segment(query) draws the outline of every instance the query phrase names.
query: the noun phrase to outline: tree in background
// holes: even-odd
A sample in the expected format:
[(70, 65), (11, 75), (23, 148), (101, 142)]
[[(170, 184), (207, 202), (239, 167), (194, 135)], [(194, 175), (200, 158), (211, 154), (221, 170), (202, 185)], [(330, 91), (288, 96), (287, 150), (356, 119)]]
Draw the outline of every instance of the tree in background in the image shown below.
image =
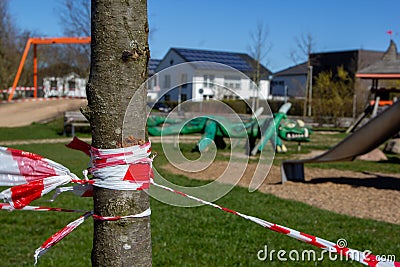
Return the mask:
[[(13, 82), (15, 74), (17, 70), (20, 58), (25, 45), (26, 40), (30, 33), (26, 32), (21, 34), (17, 28), (13, 23), (12, 17), (10, 17), (8, 5), (8, 0), (2, 0), (0, 3), (0, 89), (5, 89), (11, 86)], [(26, 71), (21, 78), (22, 82), (28, 77)]]
[(307, 33), (295, 38), (296, 48), (290, 52), (290, 56), (293, 61), (296, 65), (301, 63), (307, 61), (307, 78), (306, 83), (304, 89), (304, 94), (303, 117), (307, 116), (307, 105), (309, 108), (309, 117), (311, 114), (312, 96), (310, 92), (311, 91), (313, 75), (312, 74), (312, 69), (316, 62), (311, 62), (310, 57), (311, 53), (315, 52), (316, 46), (316, 42), (314, 38), (311, 33)]
[[(62, 26), (64, 35), (70, 37), (76, 37), (91, 36), (91, 1), (87, 0), (62, 0), (59, 10), (60, 18), (60, 23)], [(63, 45), (64, 52), (63, 54), (65, 59), (67, 59), (71, 62), (72, 66), (81, 69), (87, 76), (89, 72), (90, 60), (90, 45)]]
[(253, 97), (251, 106), (253, 110), (257, 109), (259, 106), (259, 91), (258, 89), (260, 85), (261, 75), (262, 75), (261, 70), (261, 62), (265, 60), (271, 48), (271, 44), (269, 42), (269, 31), (267, 26), (261, 23), (258, 23), (256, 29), (250, 33), (251, 44), (248, 49), (251, 57), (256, 60), (255, 65), (257, 66), (252, 66), (256, 69), (253, 72), (252, 78), (253, 82), (258, 86), (254, 92), (255, 93)]
[[(123, 134), (128, 132), (137, 139), (145, 139), (146, 111), (146, 92), (141, 86), (147, 78), (147, 67), (149, 56), (147, 10), (147, 1), (137, 0), (112, 1), (107, 0), (91, 0), (92, 20), (91, 64), (89, 80), (87, 86), (88, 106), (82, 109), (82, 113), (88, 118), (92, 131), (92, 145), (97, 148), (108, 149), (118, 148), (123, 142)], [(106, 267), (121, 266), (151, 266), (152, 261), (151, 252), (150, 217), (115, 221), (94, 221), (94, 235), (92, 255), (92, 266), (102, 266)], [(149, 207), (149, 197), (146, 191), (112, 190), (94, 186), (94, 213), (103, 216), (118, 216), (138, 214)], [(124, 117), (131, 99), (136, 92), (136, 96), (127, 115), (127, 121), (124, 122)]]
[(304, 33), (299, 36), (300, 37), (295, 37), (295, 43), (296, 47), (292, 49), (290, 53), (290, 57), (294, 63), (296, 65), (304, 62), (309, 60), (309, 56), (310, 54), (315, 52), (316, 46), (316, 41), (314, 37), (313, 37), (311, 33)]
[[(9, 0), (0, 0), (0, 89), (6, 89), (12, 86), (20, 61), (28, 39), (33, 36), (37, 37), (44, 36), (39, 32), (31, 32), (27, 30), (20, 30), (15, 24), (16, 20), (11, 17), (9, 11)], [(38, 46), (37, 51), (38, 55), (39, 85), (45, 76), (64, 76), (72, 71), (82, 76), (87, 76), (89, 72), (90, 54), (90, 49), (89, 45), (54, 45), (50, 46)], [(33, 61), (33, 53), (29, 52), (19, 82), (17, 86), (33, 86), (33, 71), (32, 67)], [(81, 1), (81, 4), (86, 4), (89, 8), (89, 21), (90, 19), (90, 1)], [(70, 0), (71, 4), (77, 2)], [(83, 34), (78, 34), (78, 36), (83, 36)], [(90, 29), (90, 20), (88, 26)], [(86, 49), (84, 53), (82, 49)]]
[(320, 122), (324, 122), (324, 118), (328, 117), (332, 119), (336, 126), (338, 123), (338, 119), (347, 116), (351, 116), (352, 110), (352, 102), (354, 86), (354, 82), (347, 72), (342, 66), (337, 68), (337, 72), (334, 76), (331, 70), (322, 72), (315, 78), (313, 100), (314, 117)]

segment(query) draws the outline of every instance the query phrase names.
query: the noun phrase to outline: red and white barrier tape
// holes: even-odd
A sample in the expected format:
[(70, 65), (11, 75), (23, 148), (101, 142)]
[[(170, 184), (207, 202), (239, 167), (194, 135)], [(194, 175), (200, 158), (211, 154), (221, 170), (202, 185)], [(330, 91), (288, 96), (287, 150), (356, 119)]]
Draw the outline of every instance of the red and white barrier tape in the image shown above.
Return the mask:
[[(66, 212), (81, 213), (86, 212), (88, 211), (80, 210), (75, 210), (60, 208), (51, 207), (41, 206), (26, 206), (18, 210), (29, 211), (49, 211), (62, 212)], [(0, 203), (0, 210), (4, 210), (13, 211), (15, 210), (10, 204), (6, 203)]]
[[(70, 210), (55, 208), (27, 206), (34, 200), (53, 190), (57, 190), (53, 198), (62, 192), (71, 191), (79, 196), (92, 196), (93, 186), (97, 186), (117, 190), (141, 190), (148, 189), (152, 172), (150, 154), (150, 142), (140, 146), (135, 146), (122, 149), (116, 149), (106, 150), (93, 148), (77, 139), (68, 146), (72, 147), (81, 145), (80, 149), (91, 155), (91, 168), (89, 169), (97, 178), (81, 180), (67, 168), (55, 162), (32, 153), (13, 149), (0, 147), (0, 186), (14, 186), (0, 193), (0, 197), (8, 203), (0, 205), (0, 209), (7, 210), (55, 211), (74, 212), (84, 212), (82, 211)], [(123, 216), (100, 216), (88, 211), (82, 216), (69, 224), (49, 238), (35, 253), (35, 261), (49, 249), (60, 241), (90, 216), (96, 220), (111, 221), (145, 217), (150, 216), (150, 208), (138, 214)], [(59, 187), (70, 182), (79, 184), (71, 187)]]
[(360, 251), (337, 245), (337, 244), (327, 240), (308, 234), (283, 226), (263, 220), (259, 218), (247, 215), (201, 199), (184, 193), (159, 184), (158, 184), (152, 180), (151, 184), (163, 189), (204, 204), (215, 208), (238, 216), (251, 221), (257, 224), (274, 231), (288, 236), (330, 252), (345, 256), (353, 260), (368, 266), (385, 267), (383, 266), (392, 267), (400, 267), (400, 262), (391, 262), (379, 261), (375, 255), (371, 254), (366, 254)]
[(22, 208), (30, 203), (34, 200), (39, 198), (56, 188), (70, 182), (80, 180), (75, 174), (71, 173), (69, 169), (53, 161), (32, 153), (9, 148), (0, 147), (0, 186), (14, 186), (1, 192), (0, 197), (6, 202), (10, 203), (12, 207), (17, 209)]
[[(16, 86), (15, 91), (34, 91), (35, 89), (35, 87), (17, 87)], [(11, 87), (7, 89), (4, 89), (0, 90), (1, 93), (11, 93), (12, 89), (12, 87)], [(42, 90), (42, 87), (39, 87), (38, 90)]]
[(46, 240), (35, 252), (34, 256), (35, 260), (35, 265), (39, 257), (46, 253), (49, 249), (55, 245), (68, 235), (80, 225), (87, 219), (92, 216), (94, 220), (110, 221), (114, 221), (124, 219), (141, 218), (151, 216), (151, 211), (149, 207), (148, 209), (138, 214), (133, 215), (121, 216), (106, 216), (106, 217), (93, 214), (93, 212), (89, 211), (84, 214), (77, 219), (73, 221), (63, 228)]
[[(91, 156), (91, 172), (96, 175), (96, 179), (88, 180), (79, 180), (63, 166), (59, 164), (31, 153), (2, 148), (0, 155), (8, 165), (0, 165), (0, 183), (13, 185), (18, 184), (14, 188), (22, 185), (18, 185), (24, 182), (41, 184), (41, 186), (36, 186), (34, 190), (25, 190), (27, 187), (21, 187), (17, 190), (5, 190), (1, 193), (10, 204), (3, 204), (0, 209), (15, 209), (44, 211), (47, 207), (33, 207), (27, 206), (31, 200), (35, 199), (63, 184), (70, 182), (80, 183), (76, 187), (58, 188), (59, 192), (66, 191), (77, 191), (80, 196), (89, 195), (92, 189), (91, 185), (120, 190), (140, 190), (147, 189), (150, 183), (155, 186), (201, 203), (238, 216), (251, 221), (266, 228), (328, 251), (342, 255), (368, 266), (383, 266), (400, 267), (400, 263), (379, 261), (377, 257), (371, 254), (367, 255), (357, 250), (339, 246), (333, 242), (254, 217), (247, 215), (238, 212), (167, 187), (154, 182), (151, 167), (152, 161), (149, 157), (151, 152), (150, 143), (139, 146), (117, 149), (97, 149), (75, 138), (68, 146), (85, 152)], [(118, 220), (124, 218), (138, 218), (150, 216), (150, 209), (139, 214), (124, 216), (103, 217), (87, 212), (79, 218), (72, 222), (48, 239), (35, 253), (35, 261), (49, 249), (56, 244), (88, 218), (92, 217), (97, 220)], [(48, 211), (58, 211), (77, 212), (77, 211), (54, 208), (48, 208)], [(10, 157), (15, 157), (16, 164), (11, 164)], [(27, 166), (32, 169), (29, 174), (26, 170)], [(17, 163), (27, 161), (27, 165)], [(105, 177), (111, 177), (109, 182)], [(46, 189), (45, 184), (50, 184)], [(17, 191), (17, 195), (12, 195)]]
[(58, 100), (75, 99), (86, 99), (86, 97), (80, 97), (67, 96), (63, 97), (59, 97), (43, 98), (24, 98), (12, 100), (11, 101), (5, 100), (0, 101), (1, 104), (14, 103), (29, 102), (33, 102), (52, 101)]

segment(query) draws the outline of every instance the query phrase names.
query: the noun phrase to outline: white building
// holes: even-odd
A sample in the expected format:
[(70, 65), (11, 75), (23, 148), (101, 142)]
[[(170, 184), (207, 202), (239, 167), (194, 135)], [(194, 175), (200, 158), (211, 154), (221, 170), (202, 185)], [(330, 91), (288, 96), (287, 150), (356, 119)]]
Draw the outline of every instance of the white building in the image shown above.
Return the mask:
[(87, 79), (83, 78), (79, 78), (81, 77), (75, 73), (71, 73), (63, 77), (45, 77), (43, 80), (43, 85), (44, 97), (48, 98), (49, 97), (69, 97), (86, 98), (86, 89)]
[(148, 85), (147, 100), (149, 102), (153, 102), (157, 100), (160, 89), (158, 82), (157, 76), (153, 75), (156, 74), (156, 70), (161, 61), (162, 60), (156, 59), (149, 59), (148, 66), (148, 75), (150, 84)]
[(253, 80), (255, 80), (257, 62), (247, 54), (227, 52), (200, 50), (177, 48), (171, 48), (160, 62), (155, 70), (155, 73), (149, 81), (148, 96), (149, 101), (163, 100), (164, 101), (178, 101), (179, 97), (181, 101), (192, 99), (194, 101), (199, 101), (211, 99), (237, 99), (241, 98), (249, 100), (258, 96), (261, 99), (267, 99), (269, 95), (270, 82), (269, 79), (271, 72), (260, 64), (260, 80), (259, 91)]

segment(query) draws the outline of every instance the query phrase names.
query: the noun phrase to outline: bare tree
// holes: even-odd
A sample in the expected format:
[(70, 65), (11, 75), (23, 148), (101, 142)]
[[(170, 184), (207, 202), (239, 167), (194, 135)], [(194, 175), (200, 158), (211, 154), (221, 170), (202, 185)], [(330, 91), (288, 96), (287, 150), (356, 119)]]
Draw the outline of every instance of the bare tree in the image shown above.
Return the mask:
[(316, 41), (314, 37), (313, 37), (311, 33), (305, 33), (307, 34), (303, 34), (299, 37), (295, 37), (295, 43), (296, 47), (290, 51), (290, 57), (294, 63), (295, 65), (299, 64), (308, 60), (311, 53), (315, 52), (316, 46)]
[(90, 26), (91, 22), (91, 2), (86, 0), (62, 0), (62, 3), (60, 13), (60, 18), (63, 28), (64, 34), (74, 36), (90, 36), (90, 32), (91, 28)]
[[(91, 32), (91, 1), (85, 0), (62, 0), (58, 13), (60, 14), (60, 24), (62, 25), (64, 34), (67, 36), (90, 36)], [(69, 61), (73, 60), (72, 65), (88, 72), (90, 63), (90, 47), (87, 45), (68, 45), (64, 46), (65, 52), (65, 56)]]
[(307, 106), (309, 106), (309, 116), (311, 116), (311, 110), (312, 94), (311, 96), (312, 81), (313, 77), (312, 76), (313, 62), (311, 62), (310, 55), (314, 52), (316, 46), (316, 42), (314, 38), (311, 33), (307, 33), (295, 38), (296, 48), (291, 51), (290, 56), (295, 64), (299, 64), (301, 62), (307, 61), (307, 79), (305, 87), (305, 96), (303, 108), (303, 117), (307, 116)]
[(253, 71), (253, 75), (252, 79), (257, 86), (254, 91), (255, 95), (253, 96), (252, 103), (252, 110), (257, 109), (259, 105), (259, 89), (261, 77), (261, 62), (265, 60), (271, 48), (271, 44), (269, 42), (269, 31), (268, 26), (262, 23), (258, 23), (256, 29), (250, 33), (251, 43), (248, 49), (250, 54), (255, 60), (255, 70)]
[(21, 37), (17, 28), (13, 22), (14, 22), (9, 13), (8, 0), (2, 0), (0, 3), (0, 84), (1, 88), (0, 89), (4, 89), (12, 85), (13, 79), (18, 66), (20, 53), (19, 49), (23, 50), (25, 45), (26, 39), (25, 42), (20, 42)]
[[(147, 1), (138, 0), (111, 1), (107, 0), (91, 0), (92, 25), (91, 64), (89, 81), (87, 86), (88, 106), (82, 109), (82, 113), (89, 119), (92, 131), (92, 146), (99, 148), (117, 148), (122, 142), (122, 129), (129, 129), (135, 138), (144, 139), (145, 129), (146, 92), (140, 92), (133, 110), (129, 116), (129, 125), (124, 124), (124, 116), (131, 98), (138, 90), (147, 77), (147, 67), (149, 55), (148, 40)], [(150, 219), (147, 217), (138, 219), (119, 221), (94, 221), (94, 237), (92, 255), (92, 266), (151, 266), (151, 252)], [(113, 190), (95, 187), (94, 194), (94, 213), (103, 216), (111, 216), (137, 214), (149, 208), (149, 197), (145, 191), (135, 191)]]

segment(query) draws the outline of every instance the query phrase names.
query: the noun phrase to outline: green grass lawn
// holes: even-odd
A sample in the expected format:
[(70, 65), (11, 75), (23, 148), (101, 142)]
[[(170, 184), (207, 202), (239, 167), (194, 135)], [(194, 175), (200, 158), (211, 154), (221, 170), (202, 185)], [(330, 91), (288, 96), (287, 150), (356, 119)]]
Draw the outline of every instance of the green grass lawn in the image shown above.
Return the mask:
[(62, 136), (63, 128), (63, 119), (61, 118), (54, 121), (44, 124), (37, 123), (33, 123), (28, 126), (8, 128), (6, 127), (0, 127), (0, 141), (18, 140), (39, 139), (56, 138)]
[[(9, 128), (5, 127), (0, 127), (0, 141), (22, 140), (39, 139), (44, 139), (59, 138), (63, 137), (63, 127), (64, 121), (62, 117), (58, 119), (44, 124), (38, 123), (32, 123), (31, 125), (27, 126)], [(77, 136), (89, 137), (89, 131), (86, 126), (86, 129), (80, 128), (78, 133), (77, 131)], [(67, 133), (70, 134), (70, 132)]]
[[(312, 246), (271, 231), (239, 217), (206, 206), (193, 208), (183, 208), (167, 205), (152, 199), (151, 204), (152, 212), (151, 221), (152, 226), (153, 266), (263, 266), (267, 265), (278, 266), (285, 264), (277, 260), (264, 262), (257, 260), (257, 252), (267, 246), (269, 250), (296, 250), (300, 253), (304, 250), (314, 249)], [(394, 254), (400, 259), (400, 225), (355, 218), (322, 210), (294, 201), (283, 200), (271, 195), (257, 192), (251, 194), (244, 188), (235, 187), (231, 192), (221, 199), (217, 203), (226, 207), (276, 223), (335, 242), (338, 238), (345, 238), (351, 248), (362, 250), (368, 249), (377, 254)], [(0, 214), (0, 266), (33, 266), (33, 252), (49, 237), (79, 215), (62, 213), (17, 211), (10, 213), (3, 210)], [(92, 219), (88, 220), (41, 258), (37, 266), (90, 266), (90, 254), (92, 243)], [(83, 153), (67, 149), (61, 144), (41, 144), (39, 145), (22, 145), (17, 148), (37, 153), (61, 163), (77, 174), (87, 166), (88, 159)], [(92, 199), (77, 198), (70, 193), (64, 193), (51, 206), (80, 209), (91, 209)], [(303, 266), (356, 266), (361, 264), (353, 263), (333, 262), (327, 256), (323, 262), (287, 262), (288, 265)], [(199, 186), (206, 182), (188, 179), (182, 176), (172, 175), (164, 171), (162, 174), (177, 183), (189, 186)], [(159, 144), (153, 144), (153, 151), (160, 152), (154, 164), (164, 164), (166, 160), (163, 155)], [(50, 205), (42, 200), (34, 203), (40, 205)], [(331, 201), (337, 201), (339, 205), (346, 205), (338, 200)], [(188, 148), (184, 147), (185, 153), (189, 153)], [(320, 249), (315, 249), (319, 256)]]

